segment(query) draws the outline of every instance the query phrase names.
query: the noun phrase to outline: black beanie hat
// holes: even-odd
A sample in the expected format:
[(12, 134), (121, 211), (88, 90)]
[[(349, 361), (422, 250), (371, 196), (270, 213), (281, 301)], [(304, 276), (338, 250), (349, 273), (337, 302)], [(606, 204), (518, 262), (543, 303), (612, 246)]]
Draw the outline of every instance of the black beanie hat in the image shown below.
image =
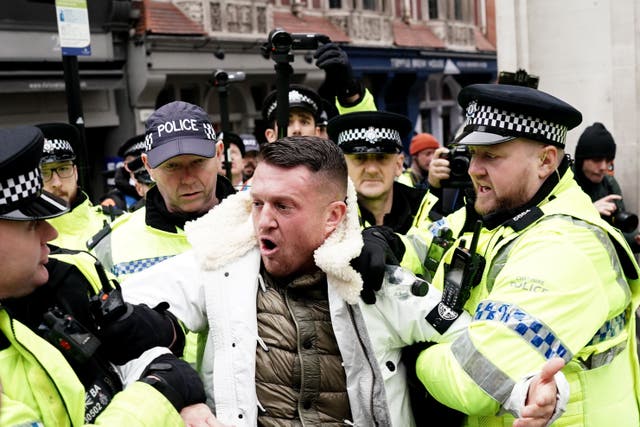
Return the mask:
[(575, 154), (575, 159), (589, 159), (598, 158), (615, 159), (616, 145), (610, 132), (606, 129), (602, 123), (596, 122), (594, 124), (586, 128), (581, 135), (577, 143)]

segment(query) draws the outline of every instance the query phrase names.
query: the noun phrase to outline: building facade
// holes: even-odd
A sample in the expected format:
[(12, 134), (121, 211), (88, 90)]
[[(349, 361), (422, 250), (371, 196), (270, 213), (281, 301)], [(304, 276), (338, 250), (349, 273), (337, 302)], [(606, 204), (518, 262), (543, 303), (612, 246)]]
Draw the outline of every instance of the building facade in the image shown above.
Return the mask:
[[(92, 57), (79, 57), (82, 101), (85, 114), (86, 148), (92, 170), (102, 170), (124, 140), (144, 131), (144, 122), (156, 107), (173, 100), (183, 100), (203, 106), (218, 124), (221, 118), (220, 91), (224, 89), (228, 102), (226, 106), (231, 130), (240, 133), (254, 133), (260, 141), (265, 126), (260, 115), (263, 98), (275, 87), (275, 62), (261, 53), (270, 31), (278, 27), (290, 33), (321, 34), (340, 44), (349, 56), (356, 76), (362, 79), (374, 96), (378, 108), (407, 115), (412, 120), (416, 131), (428, 131), (448, 143), (463, 118), (455, 100), (461, 87), (471, 83), (494, 81), (497, 72), (494, 0), (108, 0), (88, 3), (91, 28)], [(16, 0), (2, 12), (8, 18), (0, 21), (0, 36), (7, 41), (0, 49), (0, 77), (0, 90), (9, 102), (3, 103), (0, 125), (54, 121), (67, 121), (64, 76), (62, 71), (53, 2), (45, 0)], [(324, 77), (324, 72), (315, 67), (311, 50), (293, 50), (291, 81), (318, 88)], [(216, 80), (221, 71), (235, 78), (223, 86)], [(105, 179), (95, 177), (98, 194)]]

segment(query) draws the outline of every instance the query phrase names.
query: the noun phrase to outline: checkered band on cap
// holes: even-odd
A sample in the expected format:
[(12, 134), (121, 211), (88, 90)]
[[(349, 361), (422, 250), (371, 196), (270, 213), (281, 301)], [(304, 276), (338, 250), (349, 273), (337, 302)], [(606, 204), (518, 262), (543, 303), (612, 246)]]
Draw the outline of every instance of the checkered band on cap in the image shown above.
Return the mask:
[(369, 128), (361, 128), (347, 129), (339, 133), (337, 142), (338, 146), (352, 142), (358, 142), (363, 141), (372, 145), (381, 142), (392, 142), (402, 146), (402, 141), (399, 133), (396, 129), (368, 127)]
[[(289, 104), (296, 104), (305, 103), (311, 105), (317, 112), (318, 108), (316, 103), (309, 97), (296, 90), (290, 90), (288, 96)], [(270, 117), (277, 107), (277, 98), (271, 105), (267, 111), (267, 117)]]
[(130, 147), (124, 152), (124, 156), (130, 155), (134, 155), (147, 150), (147, 148), (146, 137), (145, 140), (140, 141), (134, 144)]
[(42, 187), (42, 181), (40, 168), (36, 167), (35, 169), (23, 174), (0, 180), (0, 211), (6, 211), (6, 206), (15, 204), (21, 201), (33, 198), (41, 193)]
[(145, 137), (144, 142), (143, 140), (144, 146), (144, 151), (148, 151), (151, 149), (153, 142), (153, 137), (151, 133), (148, 133)]
[(47, 155), (50, 154), (67, 153), (73, 155), (74, 153), (73, 149), (69, 141), (61, 139), (51, 139), (45, 138), (43, 150), (43, 154)]
[(484, 126), (499, 129), (510, 135), (531, 136), (538, 136), (532, 139), (538, 139), (542, 138), (552, 143), (559, 145), (564, 145), (568, 128), (565, 126), (523, 114), (510, 112), (488, 105), (481, 105), (474, 101), (467, 106), (466, 113), (467, 117), (465, 127), (470, 126)]

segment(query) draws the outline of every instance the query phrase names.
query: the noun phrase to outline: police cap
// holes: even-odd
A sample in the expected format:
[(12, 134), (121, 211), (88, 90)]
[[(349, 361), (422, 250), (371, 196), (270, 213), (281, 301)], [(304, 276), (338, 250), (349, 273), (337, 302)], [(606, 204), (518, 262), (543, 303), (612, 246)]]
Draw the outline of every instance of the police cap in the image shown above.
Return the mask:
[(500, 84), (473, 84), (462, 89), (458, 97), (458, 103), (466, 110), (466, 121), (462, 133), (456, 138), (455, 143), (467, 145), (492, 145), (523, 137), (564, 148), (567, 131), (579, 125), (583, 119), (581, 113), (569, 104), (547, 93), (530, 87)]
[(0, 218), (12, 220), (37, 220), (51, 218), (61, 215), (68, 210), (65, 201), (43, 190), (43, 182), (39, 163), (42, 156), (44, 144), (44, 137), (39, 128), (34, 126), (22, 126), (8, 129), (0, 129)]
[(145, 134), (140, 134), (134, 136), (130, 138), (122, 144), (119, 148), (117, 153), (119, 157), (124, 158), (128, 156), (137, 156), (142, 153), (146, 150), (145, 138)]
[[(289, 109), (294, 108), (300, 108), (310, 113), (317, 121), (321, 107), (322, 102), (320, 96), (312, 89), (306, 86), (297, 84), (291, 84), (289, 88), (288, 101), (289, 99)], [(272, 122), (276, 120), (277, 102), (277, 89), (268, 94), (263, 103), (262, 115), (265, 120)]]
[(357, 112), (339, 115), (334, 117), (328, 121), (327, 130), (329, 137), (342, 149), (345, 154), (368, 153), (398, 153), (403, 149), (402, 138), (411, 131), (411, 122), (407, 117), (395, 113), (380, 111), (367, 111), (365, 112)]
[(42, 157), (40, 163), (47, 163), (67, 161), (73, 161), (76, 157), (73, 147), (78, 145), (80, 140), (79, 133), (75, 126), (62, 122), (57, 123), (45, 123), (36, 125), (41, 131), (44, 136), (44, 145)]

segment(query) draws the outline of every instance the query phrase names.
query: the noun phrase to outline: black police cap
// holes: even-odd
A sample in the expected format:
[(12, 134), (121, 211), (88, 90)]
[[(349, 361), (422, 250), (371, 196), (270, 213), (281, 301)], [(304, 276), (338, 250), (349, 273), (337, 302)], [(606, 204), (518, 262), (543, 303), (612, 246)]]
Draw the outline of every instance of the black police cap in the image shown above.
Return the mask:
[(76, 127), (68, 123), (60, 122), (55, 122), (51, 123), (44, 123), (36, 125), (41, 131), (44, 136), (44, 144), (42, 157), (40, 163), (47, 163), (67, 161), (73, 161), (76, 157), (73, 147), (77, 147), (80, 140), (79, 132)]
[(23, 126), (9, 129), (0, 129), (0, 218), (12, 220), (35, 220), (51, 218), (64, 214), (68, 209), (64, 200), (58, 198), (43, 190), (42, 177), (40, 167), (40, 161), (44, 144), (44, 138), (40, 129), (34, 126)]
[(223, 141), (227, 144), (232, 144), (236, 145), (239, 149), (241, 153), (241, 156), (244, 157), (245, 153), (246, 152), (244, 143), (242, 139), (238, 134), (231, 132), (223, 132), (222, 137)]
[(500, 84), (473, 84), (462, 89), (458, 97), (458, 103), (466, 110), (466, 121), (463, 131), (456, 139), (456, 143), (467, 145), (491, 145), (523, 137), (564, 148), (567, 131), (579, 125), (583, 119), (581, 113), (569, 104), (545, 92), (530, 87)]
[[(294, 108), (299, 108), (308, 111), (317, 120), (322, 107), (322, 102), (321, 98), (316, 91), (306, 86), (298, 84), (291, 84), (289, 87), (288, 101), (289, 99), (289, 109)], [(262, 113), (263, 119), (272, 122), (276, 120), (277, 104), (277, 89), (267, 95), (263, 103)]]
[(119, 157), (124, 158), (130, 155), (133, 156), (137, 156), (142, 153), (146, 150), (145, 138), (145, 134), (140, 134), (132, 137), (125, 141), (119, 148), (117, 154)]
[(411, 130), (411, 122), (407, 117), (395, 113), (380, 111), (367, 111), (344, 114), (334, 117), (328, 121), (327, 130), (330, 139), (342, 149), (345, 154), (366, 153), (398, 153), (403, 149), (402, 137), (407, 135)]

